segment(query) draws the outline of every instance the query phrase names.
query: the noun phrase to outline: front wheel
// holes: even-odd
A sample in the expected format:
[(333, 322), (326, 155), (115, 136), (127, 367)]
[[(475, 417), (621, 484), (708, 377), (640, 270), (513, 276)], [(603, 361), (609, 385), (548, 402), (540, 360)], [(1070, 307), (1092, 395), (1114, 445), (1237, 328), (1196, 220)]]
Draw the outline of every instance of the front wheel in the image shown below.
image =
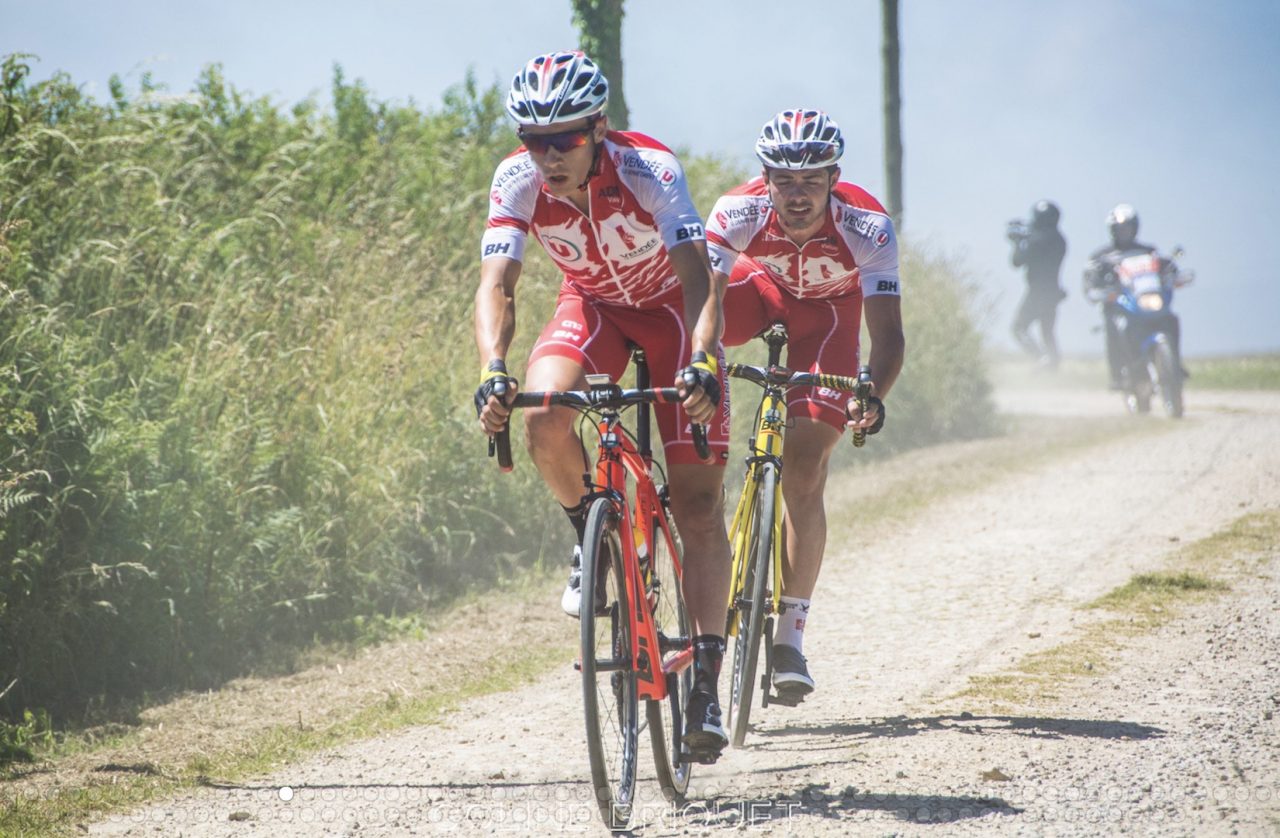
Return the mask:
[(1152, 361), (1161, 399), (1166, 413), (1170, 418), (1181, 418), (1183, 414), (1183, 394), (1181, 369), (1174, 355), (1173, 349), (1168, 340), (1162, 335), (1157, 341), (1152, 353)]
[(600, 498), (590, 506), (583, 538), (580, 618), (581, 668), (587, 743), (593, 784), (601, 816), (611, 830), (625, 829), (630, 821), (637, 778), (638, 710), (637, 677), (632, 657), (631, 624), (616, 506), (608, 499)]
[(731, 694), (729, 712), (732, 744), (736, 748), (742, 746), (749, 726), (750, 710), (756, 684), (756, 675), (765, 618), (773, 598), (767, 584), (773, 558), (773, 542), (777, 473), (773, 463), (765, 462), (755, 490), (754, 513), (751, 517), (752, 536), (747, 543), (748, 563), (744, 588), (731, 605), (731, 619), (735, 621)]

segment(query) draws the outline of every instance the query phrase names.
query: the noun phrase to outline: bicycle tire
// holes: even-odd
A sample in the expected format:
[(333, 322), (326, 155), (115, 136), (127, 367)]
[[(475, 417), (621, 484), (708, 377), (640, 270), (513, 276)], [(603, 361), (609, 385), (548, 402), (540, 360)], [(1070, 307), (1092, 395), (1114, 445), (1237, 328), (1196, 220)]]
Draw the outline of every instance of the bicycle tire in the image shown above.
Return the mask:
[[(669, 680), (669, 695), (665, 701), (647, 701), (646, 713), (658, 781), (666, 800), (683, 804), (692, 773), (692, 763), (680, 760), (681, 721), (693, 683), (693, 668), (691, 664), (680, 672), (672, 674)], [(692, 639), (692, 622), (687, 610), (680, 580), (675, 573), (675, 560), (682, 557), (682, 548), (668, 512), (664, 509), (659, 512), (665, 519), (675, 541), (676, 556), (670, 556), (666, 541), (656, 518), (650, 523), (649, 542), (653, 551), (650, 558), (650, 566), (654, 575), (654, 621), (660, 636), (670, 638)]]
[[(591, 504), (584, 532), (582, 556), (582, 599), (580, 609), (581, 668), (587, 744), (595, 797), (603, 820), (612, 831), (627, 829), (635, 797), (639, 724), (637, 679), (631, 656), (631, 629), (618, 520), (613, 502), (602, 497)], [(603, 603), (597, 608), (595, 591), (603, 591)]]
[(739, 747), (743, 744), (749, 725), (751, 704), (756, 686), (756, 674), (765, 616), (769, 609), (767, 584), (772, 561), (777, 472), (774, 463), (765, 462), (757, 485), (752, 522), (752, 535), (748, 543), (753, 558), (747, 569), (746, 588), (752, 593), (745, 609), (735, 603), (735, 617), (738, 621), (734, 642), (730, 708), (732, 746)]

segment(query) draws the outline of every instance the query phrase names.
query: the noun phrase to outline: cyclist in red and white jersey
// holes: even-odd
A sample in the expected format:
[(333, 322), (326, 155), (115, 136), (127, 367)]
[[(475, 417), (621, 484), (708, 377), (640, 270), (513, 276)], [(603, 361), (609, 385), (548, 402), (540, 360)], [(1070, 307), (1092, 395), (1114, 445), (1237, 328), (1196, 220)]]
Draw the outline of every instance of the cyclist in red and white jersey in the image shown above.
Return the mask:
[[(534, 391), (586, 388), (585, 374), (604, 373), (619, 381), (629, 360), (628, 341), (643, 347), (655, 381), (673, 380), (683, 393), (683, 404), (654, 406), (667, 463), (671, 509), (685, 549), (684, 595), (694, 626), (694, 684), (686, 711), (685, 744), (702, 759), (713, 759), (726, 743), (717, 695), (728, 589), (729, 551), (723, 513), (722, 483), (728, 443), (728, 397), (721, 368), (721, 295), (709, 278), (703, 223), (692, 202), (682, 168), (671, 150), (643, 134), (610, 130), (604, 111), (609, 85), (595, 64), (579, 51), (535, 56), (515, 77), (506, 102), (524, 144), (498, 166), (491, 189), (488, 225), (482, 240), (481, 280), (476, 300), (476, 339), (482, 366), (476, 404), (483, 430), (492, 434), (506, 425), (510, 410), (492, 391), (499, 380), (515, 391), (505, 363), (515, 326), (515, 293), (530, 232), (565, 274), (555, 310), (528, 359), (525, 386)], [(569, 408), (554, 407), (525, 411), (528, 451), (579, 537), (561, 607), (572, 616), (579, 613), (581, 597), (580, 547), (585, 524), (584, 455)], [(713, 458), (709, 465), (698, 461), (690, 434), (690, 420), (705, 424)], [(692, 370), (699, 384), (689, 390), (681, 372)]]
[(788, 414), (794, 421), (784, 440), (787, 563), (783, 569), (781, 612), (773, 637), (774, 689), (799, 699), (815, 688), (803, 655), (803, 633), (824, 552), (827, 528), (823, 498), (829, 458), (845, 427), (876, 433), (884, 423), (884, 401), (902, 368), (905, 346), (901, 320), (897, 246), (893, 225), (880, 203), (860, 187), (839, 180), (844, 140), (834, 120), (817, 110), (795, 109), (780, 112), (764, 126), (754, 148), (764, 167), (762, 175), (722, 196), (707, 221), (708, 248), (715, 282), (729, 282), (725, 297), (725, 345), (743, 344), (777, 321), (788, 327), (788, 368), (850, 376), (858, 370), (860, 317), (865, 309), (871, 344), (870, 361), (875, 390), (865, 414), (844, 394), (821, 388), (795, 389), (788, 397)]

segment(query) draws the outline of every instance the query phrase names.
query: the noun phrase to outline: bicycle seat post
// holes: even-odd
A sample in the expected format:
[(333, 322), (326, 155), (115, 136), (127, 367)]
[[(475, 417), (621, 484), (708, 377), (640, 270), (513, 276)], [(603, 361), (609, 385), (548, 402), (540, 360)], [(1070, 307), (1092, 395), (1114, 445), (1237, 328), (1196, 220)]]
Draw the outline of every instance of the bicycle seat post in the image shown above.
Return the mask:
[[(650, 405), (646, 402), (642, 402), (636, 406), (636, 425), (635, 432), (637, 448), (641, 456), (648, 460), (652, 457), (650, 433)], [(645, 351), (637, 346), (632, 346), (632, 358), (636, 372), (636, 389), (648, 389), (650, 385), (650, 376)]]
[(768, 366), (771, 368), (780, 365), (782, 349), (787, 345), (787, 333), (785, 325), (781, 323), (774, 323), (762, 336), (769, 348), (769, 355)]

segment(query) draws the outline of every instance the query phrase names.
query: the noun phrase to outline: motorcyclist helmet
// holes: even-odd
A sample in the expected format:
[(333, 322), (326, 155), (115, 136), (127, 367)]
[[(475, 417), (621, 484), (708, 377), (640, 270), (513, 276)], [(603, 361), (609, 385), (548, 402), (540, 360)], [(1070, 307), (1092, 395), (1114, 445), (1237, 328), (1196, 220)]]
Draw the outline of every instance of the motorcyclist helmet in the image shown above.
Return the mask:
[(1060, 211), (1056, 204), (1047, 200), (1039, 200), (1031, 209), (1031, 222), (1033, 227), (1044, 229), (1050, 229), (1056, 226), (1060, 218)]
[(506, 101), (506, 110), (520, 126), (546, 126), (570, 122), (602, 112), (608, 101), (608, 82), (596, 64), (581, 51), (560, 51), (537, 56), (528, 61), (513, 79)]
[(819, 169), (835, 165), (842, 155), (845, 143), (837, 123), (822, 111), (811, 109), (788, 109), (780, 112), (764, 125), (755, 146), (755, 152), (765, 167), (794, 170)]
[(1113, 208), (1107, 216), (1108, 231), (1115, 246), (1127, 246), (1135, 241), (1138, 230), (1139, 219), (1135, 209), (1130, 205), (1122, 203)]

